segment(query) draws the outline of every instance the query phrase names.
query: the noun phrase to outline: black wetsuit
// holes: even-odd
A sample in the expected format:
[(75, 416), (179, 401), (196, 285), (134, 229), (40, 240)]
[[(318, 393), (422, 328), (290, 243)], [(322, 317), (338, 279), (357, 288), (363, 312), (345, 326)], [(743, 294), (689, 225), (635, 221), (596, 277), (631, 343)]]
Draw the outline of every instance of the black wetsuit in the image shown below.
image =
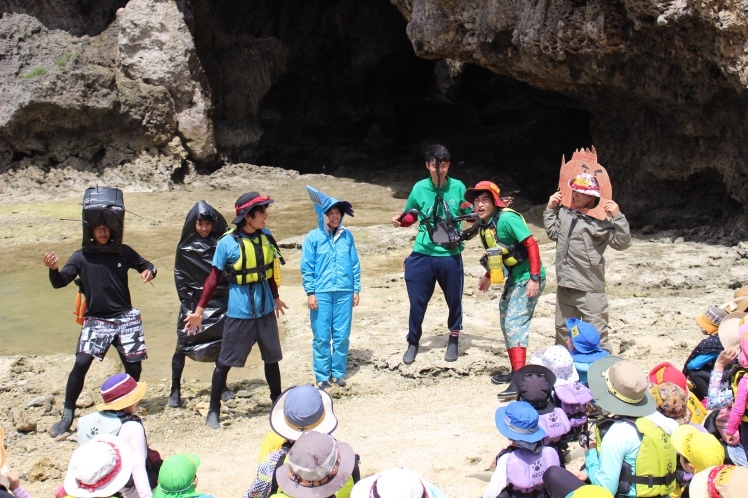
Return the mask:
[[(53, 288), (63, 288), (79, 276), (87, 304), (86, 317), (113, 318), (132, 309), (131, 299), (128, 284), (128, 269), (134, 269), (141, 273), (146, 270), (154, 271), (156, 266), (146, 260), (130, 247), (123, 244), (122, 254), (112, 253), (84, 253), (82, 249), (74, 252), (61, 270), (49, 270), (49, 278)], [(94, 357), (87, 353), (81, 352), (76, 354), (76, 360), (67, 382), (64, 407), (73, 410), (84, 385), (85, 377)], [(142, 369), (140, 361), (129, 362), (119, 353), (126, 372), (138, 382)]]
[(74, 252), (61, 270), (49, 270), (50, 282), (54, 288), (61, 288), (66, 286), (78, 276), (80, 276), (84, 294), (86, 299), (87, 309), (85, 317), (112, 318), (132, 309), (131, 299), (128, 284), (128, 269), (134, 269), (141, 273), (146, 270), (153, 270), (155, 266), (143, 258), (129, 246), (123, 245), (122, 254), (110, 253), (87, 254), (80, 250)]

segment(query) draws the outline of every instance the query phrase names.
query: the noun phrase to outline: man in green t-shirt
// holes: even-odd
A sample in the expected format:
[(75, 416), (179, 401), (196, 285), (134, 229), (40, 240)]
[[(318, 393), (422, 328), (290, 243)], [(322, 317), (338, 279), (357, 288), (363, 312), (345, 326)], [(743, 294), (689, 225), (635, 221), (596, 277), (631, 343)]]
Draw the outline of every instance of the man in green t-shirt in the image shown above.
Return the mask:
[(462, 324), (462, 300), (464, 276), (461, 254), (464, 247), (461, 242), (451, 249), (433, 242), (427, 225), (435, 219), (440, 220), (461, 216), (470, 212), (472, 207), (462, 201), (466, 188), (462, 182), (447, 176), (450, 164), (450, 154), (444, 145), (435, 144), (426, 148), (424, 156), (426, 168), (430, 177), (415, 183), (406, 203), (405, 214), (397, 214), (392, 220), (394, 227), (409, 226), (418, 221), (417, 216), (406, 212), (416, 209), (423, 215), (413, 247), (413, 251), (404, 262), (405, 280), (410, 303), (409, 332), (407, 336), (408, 348), (402, 360), (407, 365), (415, 361), (422, 332), (422, 325), (428, 304), (438, 282), (444, 294), (449, 310), (448, 325), (449, 335), (445, 361), (456, 361), (458, 354), (458, 340)]
[[(485, 249), (495, 248), (502, 249), (503, 254), (501, 268), (492, 269), (503, 274), (493, 276), (495, 280), (503, 280), (504, 268), (507, 274), (499, 306), (501, 327), (509, 357), (512, 371), (505, 375), (494, 374), (491, 379), (494, 384), (512, 383), (498, 395), (500, 399), (514, 399), (517, 395), (517, 388), (512, 379), (512, 373), (524, 366), (526, 361), (526, 353), (529, 343), (529, 327), (536, 305), (545, 285), (545, 270), (540, 260), (539, 247), (524, 219), (519, 213), (507, 207), (501, 198), (499, 186), (491, 182), (483, 181), (465, 192), (465, 200), (473, 204), (473, 210), (479, 217), (477, 229)], [(479, 281), (478, 288), (479, 292), (487, 292), (492, 282), (491, 274), (489, 270)]]

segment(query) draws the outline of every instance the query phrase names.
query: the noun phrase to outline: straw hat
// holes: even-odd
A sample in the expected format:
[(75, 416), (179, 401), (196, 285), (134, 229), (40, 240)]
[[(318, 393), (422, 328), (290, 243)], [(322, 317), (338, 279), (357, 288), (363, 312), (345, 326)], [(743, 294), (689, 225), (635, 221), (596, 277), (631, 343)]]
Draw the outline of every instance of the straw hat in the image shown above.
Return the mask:
[(734, 292), (733, 300), (729, 302), (723, 306), (726, 311), (731, 312), (744, 312), (748, 311), (748, 286), (743, 286)]
[(727, 315), (720, 323), (718, 333), (720, 341), (725, 349), (728, 349), (739, 345), (739, 327), (742, 321), (748, 314), (745, 312), (734, 312)]

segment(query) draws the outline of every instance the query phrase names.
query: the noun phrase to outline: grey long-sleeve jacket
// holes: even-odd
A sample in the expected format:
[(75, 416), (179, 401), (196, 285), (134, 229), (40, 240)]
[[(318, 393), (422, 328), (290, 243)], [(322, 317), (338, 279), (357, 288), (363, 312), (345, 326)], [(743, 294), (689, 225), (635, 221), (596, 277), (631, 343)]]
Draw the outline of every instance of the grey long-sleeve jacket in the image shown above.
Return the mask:
[(605, 292), (605, 260), (603, 256), (605, 250), (609, 246), (616, 250), (623, 250), (631, 246), (631, 236), (628, 222), (623, 214), (616, 215), (609, 221), (598, 220), (562, 206), (554, 209), (546, 209), (543, 214), (545, 228), (549, 238), (557, 241), (556, 258), (556, 269), (558, 286), (589, 292)]

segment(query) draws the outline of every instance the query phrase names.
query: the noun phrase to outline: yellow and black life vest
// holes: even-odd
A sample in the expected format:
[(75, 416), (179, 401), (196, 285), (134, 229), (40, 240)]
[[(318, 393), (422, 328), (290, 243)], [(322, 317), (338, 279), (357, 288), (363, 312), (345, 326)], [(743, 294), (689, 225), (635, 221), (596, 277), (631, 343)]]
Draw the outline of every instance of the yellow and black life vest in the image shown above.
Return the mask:
[(262, 232), (256, 237), (242, 237), (238, 229), (233, 229), (223, 235), (230, 235), (236, 240), (240, 250), (240, 256), (232, 266), (226, 268), (225, 272), (228, 282), (240, 285), (249, 285), (258, 283), (270, 278), (276, 278), (276, 283), (280, 283), (279, 267), (274, 264), (277, 258), (282, 265), (284, 262), (273, 236)]
[(508, 245), (501, 242), (497, 234), (497, 229), (501, 214), (505, 211), (516, 213), (524, 220), (521, 214), (509, 208), (503, 208), (485, 225), (479, 227), (479, 234), (482, 242), (485, 249), (500, 248), (504, 266), (510, 268), (524, 261), (528, 256), (527, 250), (519, 241)]
[(641, 445), (636, 457), (635, 474), (632, 474), (630, 465), (624, 461), (619, 479), (619, 486), (616, 496), (628, 494), (631, 484), (636, 485), (636, 498), (659, 497), (667, 496), (675, 490), (676, 480), (676, 452), (670, 440), (670, 436), (648, 419), (644, 418), (632, 419), (617, 417), (603, 419), (596, 424), (597, 449), (599, 454), (602, 448), (604, 436), (613, 424), (620, 422), (629, 423), (635, 427), (641, 441)]
[[(739, 364), (734, 364), (730, 372), (730, 383), (733, 394), (733, 399), (737, 399), (738, 385), (743, 377), (748, 373), (748, 371)], [(742, 417), (741, 422), (748, 423), (748, 407)]]

